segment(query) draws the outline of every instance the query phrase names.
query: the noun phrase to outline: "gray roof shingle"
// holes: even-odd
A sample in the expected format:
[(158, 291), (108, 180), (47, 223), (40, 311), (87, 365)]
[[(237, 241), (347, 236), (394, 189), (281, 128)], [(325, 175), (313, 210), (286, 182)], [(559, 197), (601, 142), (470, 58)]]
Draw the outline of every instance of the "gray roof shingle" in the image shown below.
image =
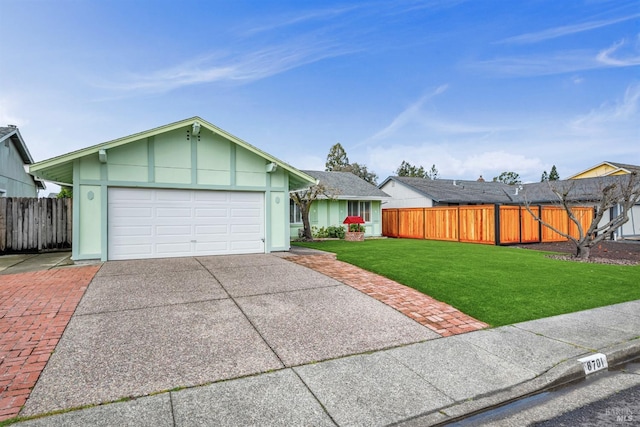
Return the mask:
[(481, 204), (501, 204), (550, 203), (558, 201), (558, 197), (553, 193), (552, 188), (563, 192), (568, 191), (570, 200), (578, 202), (593, 202), (599, 200), (604, 187), (612, 183), (619, 183), (626, 184), (632, 175), (623, 175), (592, 178), (586, 178), (578, 180), (564, 180), (516, 185), (510, 185), (498, 182), (487, 182), (439, 179), (433, 180), (429, 179), (406, 177), (389, 177), (383, 184), (391, 180), (399, 182), (432, 199), (438, 203)]
[(302, 170), (305, 173), (317, 179), (322, 184), (328, 188), (334, 190), (336, 194), (333, 196), (337, 199), (381, 200), (391, 197), (376, 186), (365, 181), (351, 172), (346, 172)]

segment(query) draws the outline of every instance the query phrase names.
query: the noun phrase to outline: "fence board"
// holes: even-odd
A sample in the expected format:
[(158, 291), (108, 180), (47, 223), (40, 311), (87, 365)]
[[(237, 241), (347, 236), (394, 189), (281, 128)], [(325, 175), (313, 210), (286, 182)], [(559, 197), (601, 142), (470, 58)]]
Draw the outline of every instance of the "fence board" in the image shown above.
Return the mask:
[(435, 207), (433, 208), (425, 208), (424, 212), (425, 230), (424, 238), (433, 240), (458, 241), (458, 224), (459, 220), (458, 209), (457, 207)]
[(403, 209), (399, 211), (399, 223), (398, 236), (404, 238), (412, 238), (423, 239), (425, 234), (424, 231), (424, 208), (409, 208), (407, 209)]
[(493, 205), (481, 205), (477, 206), (459, 206), (459, 241), (472, 243), (495, 244), (495, 210)]
[(521, 214), (520, 206), (499, 206), (499, 222), (500, 228), (499, 239), (499, 243), (504, 244), (520, 243), (521, 237), (521, 230), (520, 232), (521, 222), (520, 218)]
[(72, 211), (72, 199), (1, 198), (0, 203), (0, 253), (19, 252), (32, 252), (50, 249), (63, 249), (71, 247)]
[[(521, 243), (536, 243), (541, 241), (540, 230), (541, 226), (539, 222), (527, 211), (525, 207), (520, 207), (521, 217)], [(540, 208), (536, 206), (531, 206), (530, 209), (534, 215), (539, 216), (540, 214)]]
[[(567, 241), (565, 237), (540, 224), (524, 206), (501, 206), (496, 210), (495, 205), (474, 205), (425, 208), (395, 208), (382, 210), (383, 236), (454, 241), (488, 244), (508, 244)], [(574, 236), (578, 236), (578, 228), (568, 217), (564, 209), (556, 206), (530, 206), (532, 212), (564, 233), (570, 232)], [(577, 207), (572, 209), (585, 231), (593, 219), (593, 207)], [(499, 241), (496, 241), (496, 224), (499, 228)], [(498, 221), (495, 220), (498, 212)]]

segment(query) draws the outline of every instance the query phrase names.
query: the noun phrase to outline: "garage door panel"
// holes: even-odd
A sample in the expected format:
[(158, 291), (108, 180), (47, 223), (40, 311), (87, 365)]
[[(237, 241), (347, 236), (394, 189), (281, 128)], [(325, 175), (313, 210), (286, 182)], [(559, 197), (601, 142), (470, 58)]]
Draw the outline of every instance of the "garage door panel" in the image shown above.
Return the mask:
[(195, 207), (195, 216), (202, 218), (228, 218), (229, 214), (228, 209), (223, 209), (201, 208)]
[(186, 207), (160, 207), (162, 208), (157, 208), (155, 213), (157, 217), (161, 217), (182, 218), (186, 219), (191, 218), (192, 214), (191, 208)]
[(109, 200), (117, 202), (118, 201), (141, 201), (145, 200), (149, 201), (153, 199), (153, 194), (151, 189), (132, 189), (120, 188), (118, 192), (112, 193), (110, 190), (109, 195)]
[(141, 226), (119, 226), (111, 228), (111, 235), (114, 237), (118, 237), (123, 236), (129, 238), (129, 236), (152, 236), (152, 227), (147, 225), (145, 226), (139, 225)]
[(264, 197), (263, 193), (184, 190), (110, 188), (108, 202), (108, 234), (109, 260), (200, 255), (255, 253), (264, 253)]
[(154, 193), (156, 201), (173, 202), (191, 202), (193, 196), (190, 191), (178, 190), (152, 190)]
[(191, 231), (191, 227), (187, 225), (175, 226), (177, 225), (161, 225), (155, 227), (155, 232), (157, 236), (180, 236), (184, 237), (186, 235), (190, 235)]

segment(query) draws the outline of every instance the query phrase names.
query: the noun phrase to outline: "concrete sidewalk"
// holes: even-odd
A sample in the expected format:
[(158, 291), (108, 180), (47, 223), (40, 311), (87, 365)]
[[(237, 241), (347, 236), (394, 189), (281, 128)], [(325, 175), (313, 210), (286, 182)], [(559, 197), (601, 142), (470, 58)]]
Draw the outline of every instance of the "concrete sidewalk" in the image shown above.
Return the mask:
[(71, 251), (62, 251), (60, 252), (49, 252), (37, 254), (12, 254), (0, 256), (0, 275), (7, 274), (15, 274), (46, 270), (57, 267), (72, 265), (74, 261), (70, 261)]
[(272, 372), (98, 406), (20, 423), (25, 426), (141, 425), (158, 426), (227, 425), (387, 425), (396, 423), (419, 426), (438, 424), (585, 376), (582, 365), (577, 359), (597, 351), (606, 354), (610, 368), (640, 356), (640, 300), (607, 307), (417, 343), (386, 350), (278, 369)]
[(90, 285), (20, 415), (42, 417), (20, 423), (25, 426), (144, 425), (154, 426), (229, 425), (431, 425), (446, 422), (585, 375), (578, 358), (599, 351), (607, 355), (610, 367), (640, 356), (640, 300), (632, 302), (444, 338), (386, 305), (335, 280), (275, 256), (259, 255), (116, 262), (105, 263)]

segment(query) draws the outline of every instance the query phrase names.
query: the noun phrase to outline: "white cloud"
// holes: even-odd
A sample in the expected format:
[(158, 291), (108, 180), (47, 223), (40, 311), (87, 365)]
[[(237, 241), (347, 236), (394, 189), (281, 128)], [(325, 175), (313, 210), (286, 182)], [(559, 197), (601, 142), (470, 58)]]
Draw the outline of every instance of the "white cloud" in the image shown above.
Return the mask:
[(623, 67), (640, 65), (640, 54), (638, 54), (638, 45), (636, 45), (636, 49), (633, 53), (629, 53), (625, 56), (614, 57), (613, 55), (628, 43), (624, 40), (620, 40), (612, 45), (608, 48), (601, 51), (597, 54), (596, 59), (600, 62), (608, 66)]
[(499, 43), (516, 44), (528, 44), (556, 38), (592, 30), (608, 26), (640, 17), (640, 13), (632, 15), (613, 19), (586, 22), (579, 24), (555, 27), (540, 31), (528, 33), (508, 38), (500, 41)]
[[(368, 165), (380, 175), (381, 180), (394, 173), (403, 160), (417, 166), (422, 166), (428, 169), (434, 164), (438, 170), (441, 178), (477, 179), (481, 174), (487, 181), (505, 171), (515, 171), (523, 177), (538, 177), (544, 169), (544, 164), (538, 156), (503, 150), (485, 150), (473, 144), (459, 145), (435, 145), (425, 144), (412, 146), (404, 145), (380, 146), (370, 149), (368, 153)], [(515, 151), (522, 151), (518, 146)]]
[(339, 42), (315, 40), (306, 37), (295, 41), (283, 44), (260, 48), (235, 55), (211, 54), (190, 60), (176, 66), (160, 70), (147, 74), (134, 74), (124, 82), (105, 84), (106, 88), (125, 91), (164, 92), (187, 86), (218, 82), (248, 82), (261, 79), (328, 58), (344, 55), (354, 51), (339, 45)]
[(423, 96), (418, 100), (412, 104), (394, 118), (389, 125), (372, 136), (370, 139), (382, 139), (391, 136), (399, 129), (411, 122), (416, 121), (419, 117), (422, 107), (426, 101), (445, 92), (448, 88), (448, 84), (441, 85), (432, 92)]
[(603, 130), (607, 130), (614, 131), (616, 127), (625, 122), (637, 127), (638, 125), (638, 105), (640, 101), (640, 84), (633, 84), (628, 87), (625, 92), (624, 97), (613, 104), (606, 103), (584, 115), (577, 117), (570, 122), (570, 128), (574, 130), (592, 131)]

